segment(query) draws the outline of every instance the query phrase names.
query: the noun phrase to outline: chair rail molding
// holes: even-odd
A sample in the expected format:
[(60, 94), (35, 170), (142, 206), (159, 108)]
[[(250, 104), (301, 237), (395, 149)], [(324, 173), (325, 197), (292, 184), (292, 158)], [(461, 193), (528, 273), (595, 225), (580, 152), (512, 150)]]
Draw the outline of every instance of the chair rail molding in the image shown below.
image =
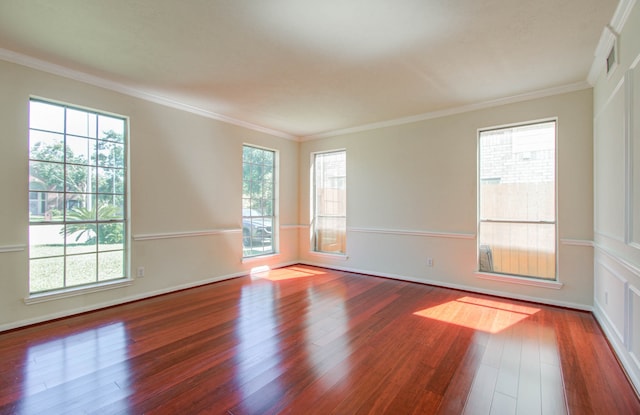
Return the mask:
[(22, 244), (18, 244), (16, 245), (0, 245), (0, 253), (20, 252), (26, 250), (26, 245)]
[(228, 229), (212, 229), (200, 230), (177, 232), (156, 233), (142, 234), (133, 234), (133, 241), (139, 241), (158, 240), (165, 239), (182, 238), (206, 236), (225, 234), (238, 233), (243, 231), (239, 228), (232, 228)]

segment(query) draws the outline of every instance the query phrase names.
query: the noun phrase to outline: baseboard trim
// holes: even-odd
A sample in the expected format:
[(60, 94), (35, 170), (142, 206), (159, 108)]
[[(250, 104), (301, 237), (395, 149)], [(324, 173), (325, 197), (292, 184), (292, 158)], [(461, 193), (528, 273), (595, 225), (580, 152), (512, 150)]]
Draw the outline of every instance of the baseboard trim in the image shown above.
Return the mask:
[[(0, 332), (21, 328), (50, 321), (85, 313), (146, 299), (175, 292), (236, 278), (250, 275), (250, 270), (247, 270), (219, 276), (211, 277), (201, 280), (162, 289), (124, 297), (117, 300), (109, 301), (76, 308), (35, 318), (22, 320), (10, 323), (0, 325)], [(272, 269), (280, 268), (292, 265), (299, 264), (299, 260), (290, 262), (276, 264), (271, 266)]]
[(634, 368), (634, 365), (626, 347), (620, 340), (615, 330), (610, 325), (609, 320), (601, 309), (598, 303), (596, 301), (593, 310), (593, 314), (598, 324), (604, 333), (618, 360), (623, 368), (626, 375), (634, 389), (640, 400), (640, 376)]
[(314, 266), (342, 271), (398, 280), (434, 286), (468, 292), (483, 294), (546, 305), (591, 312), (594, 310), (591, 306), (577, 303), (551, 300), (545, 298), (517, 295), (510, 293), (499, 291), (482, 289), (475, 287), (458, 284), (445, 283), (440, 281), (413, 277), (394, 273), (385, 273), (355, 268), (335, 266), (309, 261), (300, 261), (300, 264)]

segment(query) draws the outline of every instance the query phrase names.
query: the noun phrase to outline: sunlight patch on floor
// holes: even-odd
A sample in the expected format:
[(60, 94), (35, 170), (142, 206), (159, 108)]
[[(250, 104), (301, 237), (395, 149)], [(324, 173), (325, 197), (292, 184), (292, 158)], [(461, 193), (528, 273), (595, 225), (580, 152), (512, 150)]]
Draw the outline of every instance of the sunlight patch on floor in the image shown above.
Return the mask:
[(309, 277), (326, 274), (326, 272), (302, 267), (290, 267), (274, 269), (273, 270), (266, 266), (252, 268), (250, 275), (252, 279), (265, 279), (273, 281), (277, 281), (284, 280)]
[(413, 314), (417, 316), (433, 319), (449, 324), (453, 324), (493, 334), (498, 333), (514, 325), (537, 313), (540, 309), (534, 307), (509, 303), (500, 301), (466, 296), (432, 307), (417, 311)]

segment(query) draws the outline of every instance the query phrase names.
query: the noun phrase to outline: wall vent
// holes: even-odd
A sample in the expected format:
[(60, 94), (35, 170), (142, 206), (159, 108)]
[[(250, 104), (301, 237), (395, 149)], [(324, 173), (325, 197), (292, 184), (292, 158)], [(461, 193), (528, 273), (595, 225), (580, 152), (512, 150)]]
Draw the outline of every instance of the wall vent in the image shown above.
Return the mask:
[(606, 61), (606, 70), (607, 74), (610, 74), (614, 70), (617, 65), (618, 58), (617, 55), (617, 42), (614, 40), (613, 44), (607, 56)]

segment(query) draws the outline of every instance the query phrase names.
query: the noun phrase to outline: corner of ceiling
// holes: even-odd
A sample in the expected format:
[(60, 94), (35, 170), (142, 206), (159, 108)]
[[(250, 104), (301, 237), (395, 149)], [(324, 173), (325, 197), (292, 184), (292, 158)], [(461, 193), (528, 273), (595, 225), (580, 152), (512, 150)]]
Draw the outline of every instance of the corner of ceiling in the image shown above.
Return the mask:
[(594, 86), (602, 70), (604, 69), (607, 56), (611, 48), (617, 40), (619, 34), (622, 30), (637, 0), (620, 0), (609, 24), (607, 24), (603, 29), (598, 44), (594, 53), (594, 58), (588, 75), (587, 82), (592, 86)]

